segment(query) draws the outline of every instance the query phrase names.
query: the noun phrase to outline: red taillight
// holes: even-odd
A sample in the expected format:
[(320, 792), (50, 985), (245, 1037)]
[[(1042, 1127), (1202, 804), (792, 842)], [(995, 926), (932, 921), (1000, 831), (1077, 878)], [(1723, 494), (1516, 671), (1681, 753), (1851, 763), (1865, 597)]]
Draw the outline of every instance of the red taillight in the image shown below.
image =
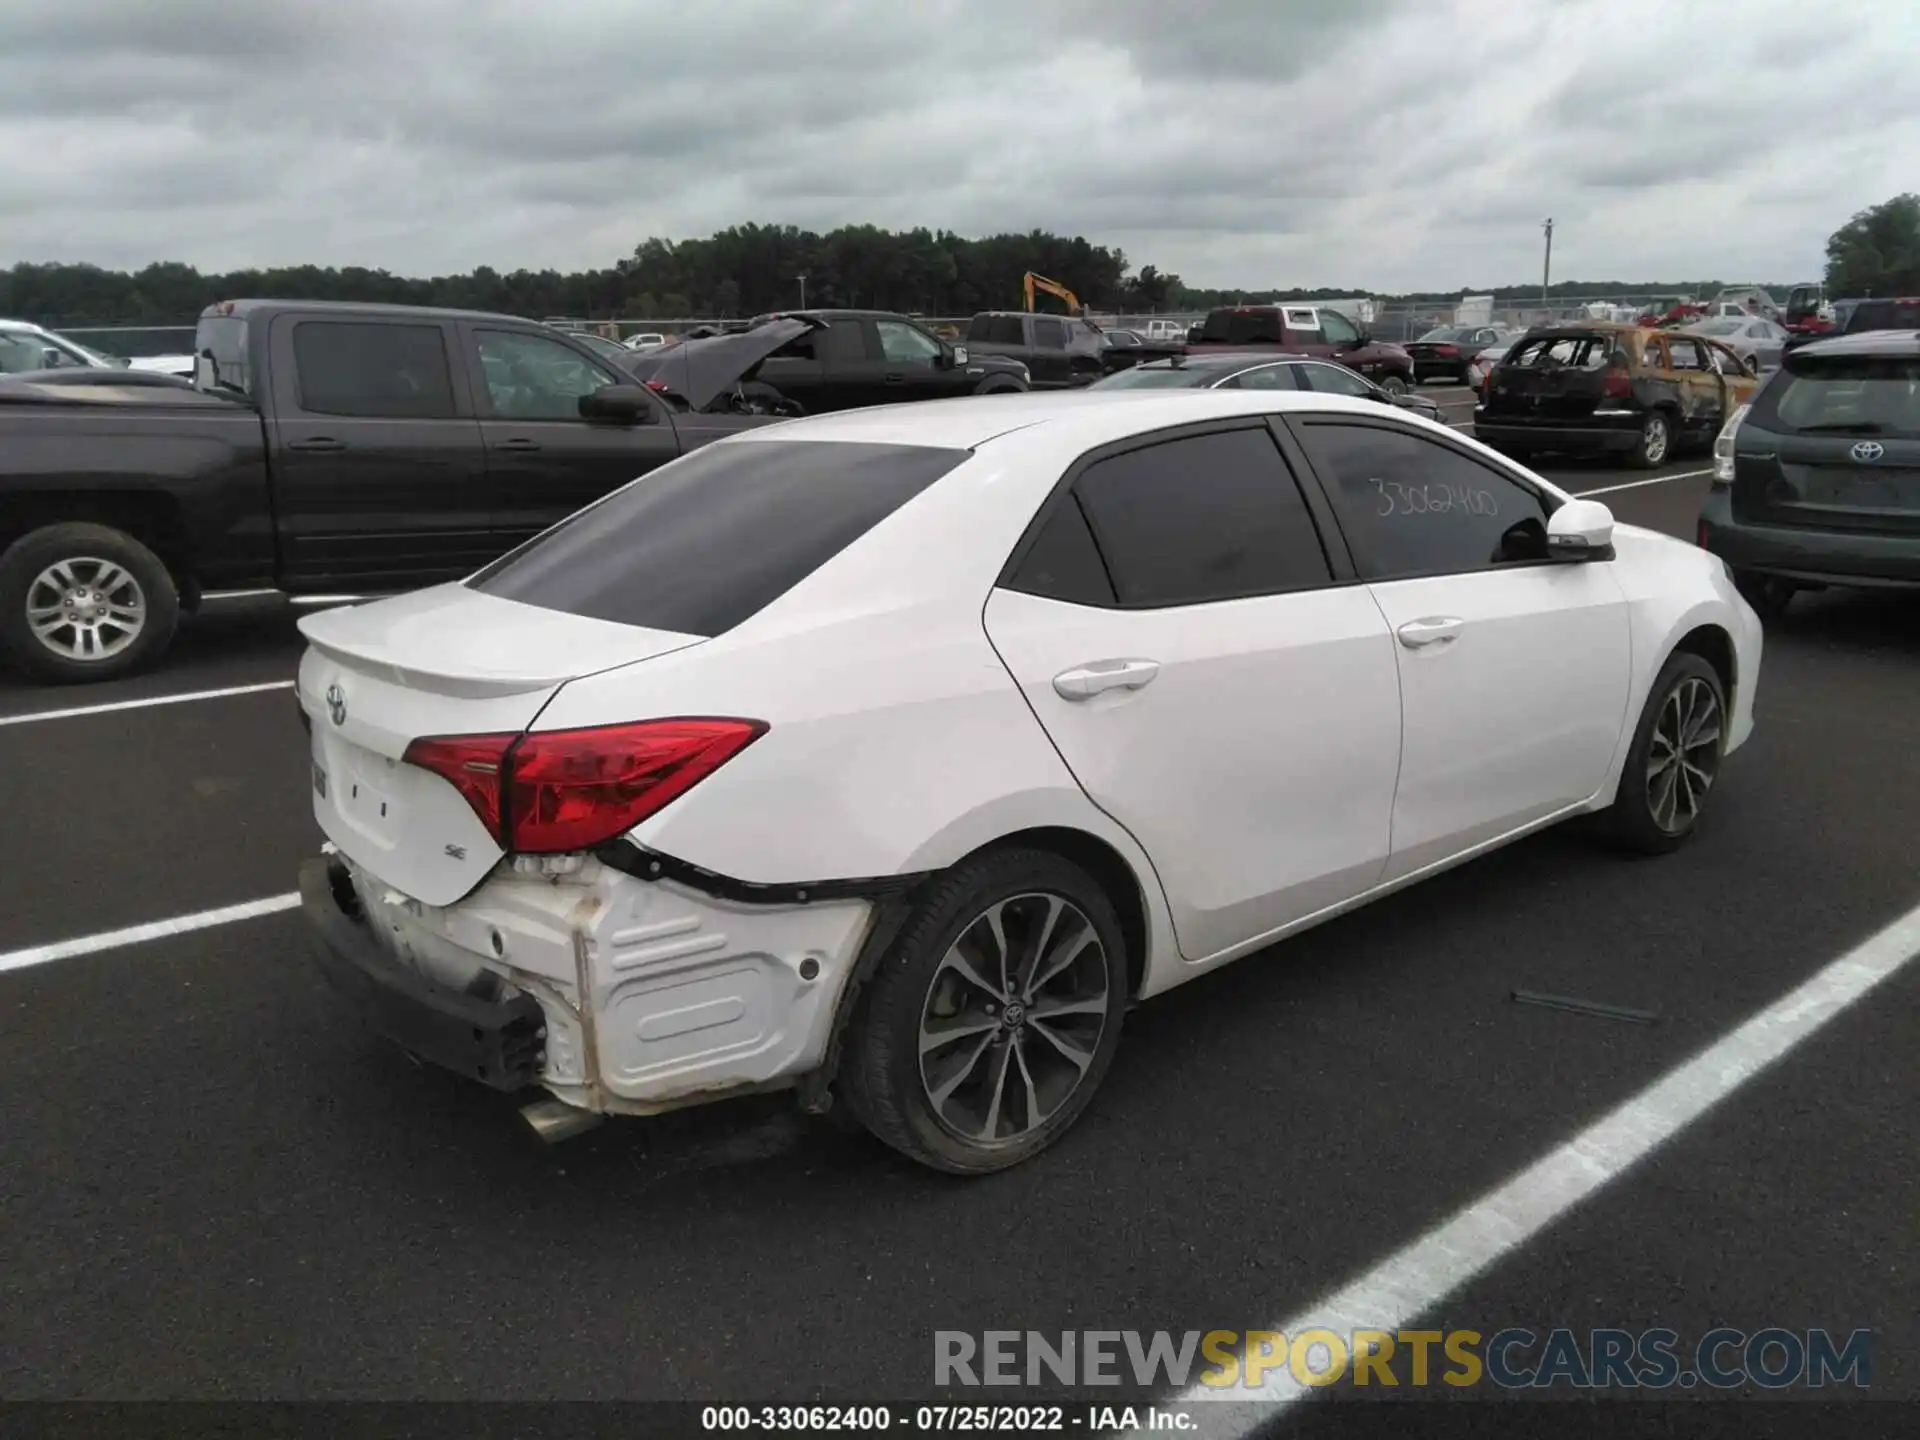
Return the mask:
[(1708, 547), (1708, 522), (1703, 518), (1698, 522), (1697, 537), (1697, 546), (1704, 549)]
[(1603, 387), (1604, 394), (1610, 398), (1629, 398), (1633, 392), (1631, 378), (1625, 371), (1616, 369), (1608, 372), (1604, 378)]
[(1460, 354), (1458, 347), (1451, 345), (1447, 345), (1443, 344), (1436, 347), (1436, 353), (1441, 356), (1456, 357)]
[(502, 848), (521, 853), (555, 853), (589, 848), (619, 835), (681, 795), (768, 730), (765, 722), (722, 718), (687, 718), (525, 734), (425, 738), (410, 743), (404, 759), (446, 777), (461, 792)]
[(501, 811), (501, 778), (508, 752), (518, 737), (518, 732), (503, 734), (420, 738), (411, 742), (404, 753), (403, 761), (431, 771), (448, 780), (470, 804), (496, 842), (504, 845)]

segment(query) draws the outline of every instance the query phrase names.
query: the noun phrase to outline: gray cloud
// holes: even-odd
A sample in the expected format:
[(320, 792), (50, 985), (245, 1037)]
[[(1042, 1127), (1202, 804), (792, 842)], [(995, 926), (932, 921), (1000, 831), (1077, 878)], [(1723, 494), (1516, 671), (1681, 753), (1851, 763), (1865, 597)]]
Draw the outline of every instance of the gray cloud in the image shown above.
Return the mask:
[(5, 0), (0, 18), (0, 262), (78, 258), (120, 267), (178, 258), (209, 268), (288, 263), (361, 264), (405, 272), (608, 264), (650, 234), (685, 237), (749, 219), (826, 229), (842, 223), (1077, 232), (1202, 284), (1358, 284), (1379, 290), (1503, 283), (1537, 273), (1540, 218), (1556, 215), (1556, 273), (1652, 278), (1714, 273), (1788, 280), (1815, 274), (1825, 236), (1855, 210), (1914, 183), (1901, 171), (1920, 140), (1920, 88), (1908, 83), (1920, 12), (1865, 0), (1809, 8), (1784, 0), (1561, 0), (1506, 8), (1456, 0), (1413, 6), (1374, 0), (1279, 5), (1257, 0), (741, 0), (700, 8), (675, 0), (410, 0), (284, 0), (241, 6), (227, 0)]

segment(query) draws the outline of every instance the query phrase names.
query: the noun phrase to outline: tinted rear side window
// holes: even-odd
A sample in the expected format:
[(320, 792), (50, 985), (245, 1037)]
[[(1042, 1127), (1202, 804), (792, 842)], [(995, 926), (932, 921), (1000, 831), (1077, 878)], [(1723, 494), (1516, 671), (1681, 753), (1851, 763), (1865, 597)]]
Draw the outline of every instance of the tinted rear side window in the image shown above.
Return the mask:
[(968, 457), (968, 450), (858, 443), (789, 441), (716, 444), (668, 465), (581, 512), (485, 569), (469, 583), (482, 593), (594, 619), (708, 637), (724, 633), (764, 608)]
[(300, 409), (310, 414), (374, 418), (444, 418), (456, 415), (445, 344), (440, 326), (304, 321), (296, 325), (292, 336)]
[(1009, 589), (1036, 596), (1085, 605), (1112, 606), (1116, 599), (1112, 583), (1077, 498), (1069, 493), (1054, 510), (1006, 583)]
[(1145, 607), (1174, 606), (1285, 592), (1329, 584), (1331, 573), (1316, 530), (1297, 484), (1265, 429), (1242, 429), (1173, 440), (1096, 461), (1080, 476), (1076, 487), (1123, 605)]

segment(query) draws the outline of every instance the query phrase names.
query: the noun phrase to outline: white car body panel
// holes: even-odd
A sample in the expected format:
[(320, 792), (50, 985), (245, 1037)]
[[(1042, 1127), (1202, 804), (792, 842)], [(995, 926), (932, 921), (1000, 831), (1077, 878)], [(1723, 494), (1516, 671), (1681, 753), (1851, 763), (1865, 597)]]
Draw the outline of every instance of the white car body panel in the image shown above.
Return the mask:
[[(1166, 888), (1183, 955), (1199, 961), (1367, 890), (1380, 879), (1387, 854), (1401, 721), (1393, 642), (1367, 589), (1350, 586), (1163, 610), (1098, 610), (998, 589), (986, 608), (986, 627), (1033, 709), (1088, 795), (1141, 842)], [(1147, 684), (1072, 701), (1055, 692), (1053, 678), (1067, 671), (1131, 659), (1149, 659), (1160, 667)]]
[[(1138, 995), (1149, 994), (1612, 797), (1650, 685), (1677, 641), (1701, 624), (1724, 628), (1737, 656), (1726, 748), (1749, 735), (1761, 628), (1717, 559), (1662, 535), (1616, 525), (1613, 560), (1376, 583), (1158, 611), (1079, 607), (997, 588), (1006, 559), (1069, 467), (1099, 445), (1208, 418), (1297, 411), (1380, 417), (1375, 403), (1292, 391), (1183, 391), (1001, 395), (826, 415), (741, 433), (719, 446), (858, 440), (967, 448), (975, 453), (749, 619), (710, 639), (580, 618), (452, 586), (307, 618), (299, 690), (330, 791), (314, 815), (347, 862), (382, 945), (447, 982), (488, 969), (538, 999), (551, 1036), (542, 1084), (586, 1109), (652, 1109), (793, 1080), (819, 1064), (874, 911), (860, 885), (940, 870), (1009, 835), (1039, 829), (1074, 831), (1109, 848), (1135, 879), (1145, 932)], [(630, 831), (635, 863), (623, 870), (591, 857), (508, 861), (450, 782), (398, 760), (414, 737), (603, 725), (680, 714), (765, 720), (768, 733)], [(1069, 703), (1052, 686), (1062, 670), (1126, 658), (1158, 661), (1152, 683)], [(768, 901), (705, 893), (683, 874), (646, 878), (646, 851), (741, 885), (787, 887)], [(1398, 626), (1439, 616), (1462, 622), (1453, 641), (1415, 651), (1394, 638)], [(1526, 473), (1475, 440), (1403, 412), (1398, 419)], [(806, 901), (795, 890), (843, 881), (830, 899)], [(346, 704), (338, 724), (327, 692), (338, 684)]]
[(1395, 878), (1593, 796), (1606, 778), (1622, 733), (1631, 681), (1631, 638), (1625, 598), (1607, 565), (1552, 565), (1377, 583), (1369, 587), (1394, 633), (1428, 620), (1457, 622), (1457, 636), (1413, 648), (1397, 643), (1404, 736), (1393, 815), (1392, 851), (1385, 878)]

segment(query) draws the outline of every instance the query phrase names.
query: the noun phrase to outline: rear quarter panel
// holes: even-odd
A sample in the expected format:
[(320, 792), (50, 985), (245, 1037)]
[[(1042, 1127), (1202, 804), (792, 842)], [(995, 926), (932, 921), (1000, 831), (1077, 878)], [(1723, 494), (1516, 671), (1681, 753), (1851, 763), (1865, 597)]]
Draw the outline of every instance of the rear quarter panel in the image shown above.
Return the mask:
[[(864, 879), (939, 870), (1018, 830), (1059, 826), (1092, 835), (1119, 852), (1139, 883), (1148, 915), (1147, 991), (1169, 984), (1181, 967), (1158, 881), (1133, 838), (1093, 806), (1061, 760), (986, 636), (981, 613), (1000, 569), (1042, 496), (1077, 451), (1062, 452), (1050, 471), (999, 469), (986, 456), (992, 447), (876, 526), (859, 542), (739, 628), (691, 648), (566, 684), (539, 716), (537, 731), (670, 715), (721, 715), (766, 720), (769, 731), (707, 779), (629, 833), (637, 843), (737, 880), (774, 885)], [(979, 504), (984, 488), (1000, 490), (997, 504)]]
[(184, 405), (143, 402), (122, 405), (0, 405), (0, 495), (5, 501), (0, 540), (12, 539), (20, 529), (62, 520), (91, 519), (132, 524), (135, 516), (160, 527), (159, 540), (169, 562), (196, 575), (208, 587), (262, 583), (273, 579), (275, 546), (263, 428), (259, 415), (248, 407), (200, 402)]

